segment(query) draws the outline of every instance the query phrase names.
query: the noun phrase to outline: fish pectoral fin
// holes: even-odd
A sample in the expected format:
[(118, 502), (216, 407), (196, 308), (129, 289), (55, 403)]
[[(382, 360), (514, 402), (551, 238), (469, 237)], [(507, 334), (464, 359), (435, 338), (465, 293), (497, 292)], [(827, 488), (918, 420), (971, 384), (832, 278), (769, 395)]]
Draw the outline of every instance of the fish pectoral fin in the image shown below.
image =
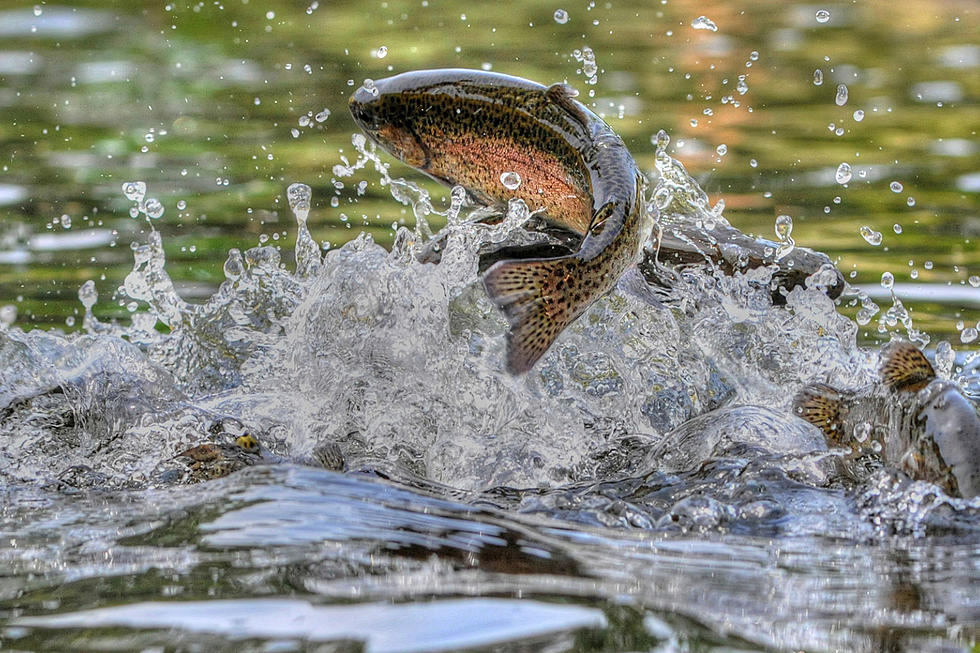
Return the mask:
[(490, 298), (505, 315), (511, 327), (508, 333), (507, 368), (511, 374), (520, 374), (528, 371), (550, 347), (562, 331), (578, 315), (585, 303), (572, 304), (579, 280), (574, 273), (579, 261), (573, 257), (548, 259), (510, 260), (497, 262), (486, 272), (484, 284)]
[(879, 371), (885, 385), (895, 391), (918, 391), (927, 385), (936, 378), (936, 373), (926, 357), (916, 346), (909, 342), (897, 340), (889, 343), (883, 347)]
[(803, 387), (796, 395), (793, 402), (793, 410), (794, 414), (816, 426), (824, 432), (826, 436), (838, 444), (844, 444), (846, 435), (843, 431), (842, 415), (843, 397), (840, 391), (826, 384), (814, 383)]

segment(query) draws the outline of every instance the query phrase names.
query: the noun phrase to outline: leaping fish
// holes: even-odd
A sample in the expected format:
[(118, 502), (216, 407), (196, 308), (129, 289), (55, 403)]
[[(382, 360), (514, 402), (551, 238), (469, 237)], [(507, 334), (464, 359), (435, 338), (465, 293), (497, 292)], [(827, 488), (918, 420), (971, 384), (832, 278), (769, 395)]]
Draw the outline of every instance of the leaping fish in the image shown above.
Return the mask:
[(980, 495), (980, 417), (971, 401), (965, 397), (956, 384), (938, 379), (932, 366), (922, 352), (908, 341), (893, 341), (883, 348), (879, 372), (883, 385), (854, 391), (840, 390), (825, 384), (809, 384), (795, 396), (794, 410), (797, 415), (821, 428), (831, 442), (850, 447), (858, 454), (874, 449), (877, 442), (885, 463), (897, 466), (914, 478), (939, 484), (949, 494), (970, 497)]
[[(493, 206), (518, 197), (533, 210), (542, 209), (547, 219), (582, 236), (577, 251), (563, 256), (500, 260), (486, 271), (483, 281), (489, 296), (509, 321), (507, 368), (512, 375), (529, 371), (567, 326), (610, 289), (637, 260), (655, 221), (642, 202), (643, 178), (621, 138), (599, 117), (574, 98), (574, 91), (564, 84), (545, 85), (502, 74), (460, 69), (406, 72), (362, 87), (351, 96), (349, 104), (353, 118), (370, 139), (397, 158), (442, 183), (463, 186), (474, 200)], [(516, 189), (503, 185), (503, 173), (516, 173), (522, 182)]]

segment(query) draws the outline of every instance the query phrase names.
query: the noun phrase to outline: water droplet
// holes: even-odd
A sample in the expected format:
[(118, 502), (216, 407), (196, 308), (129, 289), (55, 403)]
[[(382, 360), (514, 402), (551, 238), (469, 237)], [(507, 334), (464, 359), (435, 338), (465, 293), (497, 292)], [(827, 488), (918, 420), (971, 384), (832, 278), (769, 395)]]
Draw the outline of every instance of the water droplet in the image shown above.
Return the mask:
[(244, 270), (244, 262), (240, 250), (233, 248), (229, 250), (229, 254), (223, 267), (224, 274), (228, 280), (233, 281), (239, 279)]
[(569, 15), (567, 11), (563, 9), (557, 9), (554, 13), (554, 19), (556, 23), (561, 24), (566, 24), (569, 19)]
[(896, 223), (896, 224), (893, 225), (893, 229), (894, 233), (899, 234), (903, 233), (903, 229), (902, 225)]
[(299, 221), (305, 222), (309, 213), (312, 194), (310, 186), (302, 183), (293, 183), (287, 189), (287, 198), (290, 209)]
[(815, 69), (813, 73), (813, 83), (816, 87), (822, 85), (823, 81), (823, 73), (821, 69)]
[(933, 262), (931, 261), (925, 261), (923, 265), (923, 267), (927, 270), (932, 270), (934, 266)]
[(980, 276), (973, 275), (968, 278), (968, 283), (972, 286), (976, 288), (980, 288)]
[(838, 167), (835, 174), (836, 181), (840, 184), (846, 184), (852, 179), (852, 170), (850, 165), (843, 161)]
[(891, 191), (895, 193), (900, 193), (903, 189), (903, 184), (897, 181), (892, 181), (889, 186)]
[(857, 122), (861, 122), (864, 118), (865, 117), (865, 113), (863, 110), (859, 109), (854, 111), (853, 115), (853, 119)]
[(795, 247), (795, 243), (791, 236), (793, 225), (793, 221), (790, 215), (779, 215), (775, 222), (775, 231), (780, 243), (775, 255), (775, 260), (780, 260), (786, 257)]
[(505, 172), (500, 175), (500, 182), (509, 190), (516, 190), (521, 184), (521, 178), (519, 174), (515, 172)]
[(317, 123), (323, 123), (328, 119), (331, 114), (331, 112), (328, 108), (324, 108), (314, 116)]
[(17, 306), (10, 304), (0, 307), (0, 325), (5, 329), (11, 325), (16, 321), (17, 313)]
[(134, 182), (127, 182), (122, 185), (122, 189), (124, 194), (129, 200), (138, 202), (143, 200), (145, 196), (146, 188), (145, 182), (139, 181)]
[(150, 198), (145, 201), (144, 211), (148, 218), (158, 219), (164, 215), (164, 208), (161, 202), (154, 198)]
[(366, 78), (362, 84), (362, 88), (367, 91), (373, 96), (379, 96), (379, 91), (376, 86), (374, 80)]
[(33, 14), (36, 16), (41, 16), (43, 12), (43, 8), (39, 5), (35, 5), (33, 8)]
[(716, 151), (719, 156), (723, 156), (727, 153), (728, 149), (726, 144), (721, 144), (717, 146)]
[(960, 334), (960, 339), (963, 344), (970, 343), (974, 341), (978, 338), (978, 328), (969, 327), (963, 329)]
[(176, 205), (177, 209), (180, 210), (185, 210), (187, 207), (187, 202), (183, 200), (179, 200)]
[(825, 24), (830, 20), (831, 15), (829, 11), (824, 9), (821, 9), (816, 12), (815, 17), (818, 23)]
[(937, 343), (934, 360), (937, 373), (942, 378), (948, 378), (955, 362), (955, 352), (949, 342), (944, 340)]
[(882, 273), (881, 280), (881, 286), (886, 289), (892, 289), (894, 285), (894, 277), (892, 273), (887, 271)]
[(698, 125), (698, 120), (696, 119), (691, 119), (690, 122), (691, 127), (697, 127)]
[(65, 229), (70, 229), (72, 225), (72, 221), (71, 217), (67, 214), (63, 214), (60, 219), (61, 226)]
[(386, 57), (388, 53), (388, 47), (383, 45), (378, 47), (374, 54), (377, 58), (382, 59)]
[(758, 164), (757, 160), (753, 158), (754, 159), (750, 159), (749, 163), (750, 167), (755, 168), (759, 165)]
[(911, 196), (909, 196), (906, 201), (907, 206), (911, 207), (915, 207), (916, 202), (915, 198)]
[(79, 299), (85, 308), (87, 310), (92, 308), (98, 299), (98, 294), (93, 280), (88, 280), (79, 288), (78, 295)]
[(652, 143), (656, 146), (658, 150), (665, 150), (668, 146), (670, 142), (670, 138), (668, 134), (665, 130), (661, 129), (657, 133), (652, 139)]
[(75, 320), (74, 316), (68, 316), (65, 321), (66, 324), (69, 328), (74, 326), (75, 322)]
[(860, 228), (860, 234), (868, 243), (874, 246), (879, 246), (882, 241), (882, 234), (865, 225)]
[(749, 57), (751, 61), (757, 61), (759, 58), (759, 52), (757, 51), (751, 51)]
[(846, 84), (839, 84), (837, 88), (837, 93), (835, 99), (835, 103), (839, 106), (843, 106), (847, 103), (848, 99), (848, 90)]
[(709, 30), (715, 32), (719, 29), (716, 24), (705, 16), (702, 15), (696, 18), (691, 22), (691, 26), (693, 29), (704, 30)]
[(854, 439), (861, 444), (867, 441), (872, 431), (872, 425), (868, 422), (860, 422), (854, 426)]

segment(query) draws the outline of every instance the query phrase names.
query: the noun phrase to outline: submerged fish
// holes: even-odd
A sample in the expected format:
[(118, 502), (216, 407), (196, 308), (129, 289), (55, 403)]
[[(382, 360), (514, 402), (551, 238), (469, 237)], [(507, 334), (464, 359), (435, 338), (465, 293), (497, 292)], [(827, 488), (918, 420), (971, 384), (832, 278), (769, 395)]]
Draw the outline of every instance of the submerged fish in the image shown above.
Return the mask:
[(796, 414), (822, 429), (830, 441), (854, 449), (856, 453), (873, 453), (882, 457), (886, 463), (897, 466), (914, 478), (937, 483), (949, 494), (970, 497), (980, 495), (980, 417), (972, 403), (954, 383), (939, 380), (925, 355), (909, 342), (895, 341), (885, 346), (881, 358), (880, 372), (882, 385), (854, 391), (839, 390), (824, 384), (812, 384), (804, 387), (795, 397), (794, 408)]
[(507, 368), (514, 375), (528, 371), (569, 324), (612, 287), (637, 260), (654, 223), (643, 204), (641, 174), (622, 140), (596, 115), (573, 98), (573, 91), (562, 83), (548, 87), (516, 77), (479, 71), (450, 69), (409, 72), (364, 85), (350, 99), (350, 109), (357, 123), (373, 141), (407, 164), (445, 184), (464, 186), (472, 199), (487, 205), (501, 204), (518, 197), (533, 210), (542, 209), (548, 220), (582, 237), (575, 252), (567, 255), (497, 261), (484, 275), (484, 284), (490, 297), (509, 320)]

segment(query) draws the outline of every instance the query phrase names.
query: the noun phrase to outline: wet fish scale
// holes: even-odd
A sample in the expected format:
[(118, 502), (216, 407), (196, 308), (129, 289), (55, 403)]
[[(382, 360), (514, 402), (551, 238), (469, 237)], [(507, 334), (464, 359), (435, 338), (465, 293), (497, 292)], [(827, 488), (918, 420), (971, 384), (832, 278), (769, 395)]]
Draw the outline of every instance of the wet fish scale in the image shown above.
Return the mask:
[[(375, 82), (373, 89), (362, 88), (350, 98), (351, 111), (361, 128), (375, 141), (397, 157), (443, 183), (464, 186), (472, 197), (486, 204), (500, 204), (517, 197), (533, 209), (542, 209), (549, 220), (582, 236), (579, 250), (570, 256), (499, 261), (487, 271), (483, 281), (491, 298), (509, 320), (507, 369), (513, 374), (528, 371), (565, 328), (613, 286), (626, 269), (636, 261), (653, 222), (642, 203), (642, 177), (621, 139), (597, 116), (573, 99), (565, 85), (546, 86), (501, 74), (464, 70), (437, 70), (408, 73)], [(522, 177), (519, 188), (504, 187), (500, 174), (514, 171)]]

